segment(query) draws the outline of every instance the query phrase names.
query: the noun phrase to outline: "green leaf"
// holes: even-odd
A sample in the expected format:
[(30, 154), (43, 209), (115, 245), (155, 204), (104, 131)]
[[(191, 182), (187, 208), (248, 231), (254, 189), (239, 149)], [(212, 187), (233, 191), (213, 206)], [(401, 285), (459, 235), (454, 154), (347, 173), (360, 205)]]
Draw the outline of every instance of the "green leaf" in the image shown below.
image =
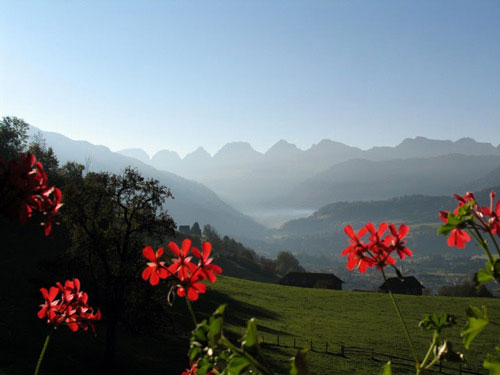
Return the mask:
[(489, 375), (500, 375), (500, 359), (491, 358), (487, 358), (483, 363), (483, 367), (488, 370), (489, 370)]
[(292, 358), (291, 362), (291, 366), (290, 375), (306, 375), (310, 372), (308, 370), (307, 359), (308, 349), (299, 349), (296, 355)]
[(423, 320), (419, 324), (420, 327), (427, 330), (436, 331), (439, 335), (443, 329), (454, 326), (456, 323), (456, 319), (453, 315), (446, 313), (439, 314), (432, 313), (434, 314), (425, 314)]
[(455, 228), (455, 226), (450, 224), (445, 224), (438, 228), (437, 234), (440, 235), (442, 235), (441, 234), (446, 236), (447, 235)]
[(489, 261), (486, 266), (487, 266), (486, 269), (480, 269), (474, 276), (474, 281), (476, 285), (476, 287), (479, 287), (486, 283), (495, 279), (493, 272), (491, 270), (491, 264)]
[(213, 347), (216, 346), (222, 334), (223, 316), (224, 310), (225, 312), (226, 304), (219, 306), (210, 318), (208, 327), (208, 331), (207, 335), (209, 346)]
[(383, 366), (381, 370), (380, 375), (392, 375), (392, 365), (391, 361), (389, 361)]
[(252, 318), (248, 323), (246, 332), (242, 339), (242, 345), (246, 348), (252, 348), (258, 344), (257, 327), (255, 318)]
[(250, 363), (245, 357), (237, 355), (233, 355), (229, 362), (228, 367), (227, 365), (226, 371), (228, 375), (237, 375), (241, 374), (244, 370), (250, 366)]
[(464, 348), (469, 349), (471, 343), (482, 330), (488, 325), (489, 321), (486, 306), (482, 306), (479, 308), (474, 306), (470, 306), (466, 309), (467, 321), (466, 325), (460, 334), (463, 338)]

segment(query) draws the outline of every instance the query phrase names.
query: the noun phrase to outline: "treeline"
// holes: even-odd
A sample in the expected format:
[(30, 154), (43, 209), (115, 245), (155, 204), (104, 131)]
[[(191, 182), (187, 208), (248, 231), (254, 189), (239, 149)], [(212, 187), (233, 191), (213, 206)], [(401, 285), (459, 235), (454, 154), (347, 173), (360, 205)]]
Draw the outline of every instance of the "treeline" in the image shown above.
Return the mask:
[[(195, 222), (191, 227), (188, 233), (183, 234), (188, 235), (195, 241), (207, 241), (211, 242), (214, 249), (213, 255), (216, 263), (222, 266), (224, 270), (224, 275), (248, 279), (250, 280), (268, 282), (276, 282), (281, 277), (285, 275), (289, 272), (304, 272), (304, 269), (294, 255), (290, 252), (285, 251), (278, 253), (276, 259), (272, 259), (258, 254), (252, 249), (247, 247), (233, 238), (227, 235), (221, 236), (213, 226), (209, 224), (204, 225), (202, 231), (198, 222)], [(182, 237), (183, 233), (178, 233)]]

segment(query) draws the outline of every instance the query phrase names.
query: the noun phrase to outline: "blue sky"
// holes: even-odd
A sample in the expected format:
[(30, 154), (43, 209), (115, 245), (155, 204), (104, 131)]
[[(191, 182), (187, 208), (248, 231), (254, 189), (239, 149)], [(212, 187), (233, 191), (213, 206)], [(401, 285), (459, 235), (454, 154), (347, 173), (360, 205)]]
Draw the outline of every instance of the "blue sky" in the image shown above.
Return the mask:
[(0, 115), (17, 116), (38, 127), (107, 146), (114, 150), (139, 146), (151, 154), (163, 148), (184, 154), (202, 145), (212, 154), (229, 141), (248, 141), (261, 152), (283, 138), (305, 149), (325, 137), (364, 148), (379, 145), (395, 145), (405, 138), (419, 135), (441, 139), (456, 139), (467, 136), (500, 144), (500, 1), (332, 1), (216, 1), (107, 1), (10, 1), (0, 3)]

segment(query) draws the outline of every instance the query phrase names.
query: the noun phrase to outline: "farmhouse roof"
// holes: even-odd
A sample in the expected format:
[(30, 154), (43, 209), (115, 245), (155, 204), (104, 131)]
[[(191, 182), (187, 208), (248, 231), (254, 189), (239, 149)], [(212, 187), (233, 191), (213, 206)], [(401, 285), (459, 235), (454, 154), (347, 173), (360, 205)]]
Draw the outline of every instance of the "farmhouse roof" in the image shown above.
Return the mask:
[(413, 276), (409, 276), (401, 278), (395, 277), (388, 278), (379, 288), (383, 290), (398, 288), (408, 289), (421, 288), (426, 288)]

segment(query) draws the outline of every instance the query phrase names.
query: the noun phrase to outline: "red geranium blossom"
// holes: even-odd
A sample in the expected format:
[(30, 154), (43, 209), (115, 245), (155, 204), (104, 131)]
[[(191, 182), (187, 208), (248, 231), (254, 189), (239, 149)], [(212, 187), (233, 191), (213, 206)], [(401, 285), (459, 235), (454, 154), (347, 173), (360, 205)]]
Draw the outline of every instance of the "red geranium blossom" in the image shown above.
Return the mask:
[(48, 179), (41, 163), (36, 161), (35, 155), (29, 153), (20, 156), (20, 160), (12, 160), (7, 163), (0, 159), (0, 212), (6, 216), (12, 218), (17, 218), (22, 225), (36, 212), (41, 213), (44, 217), (42, 224), (45, 228), (45, 235), (49, 235), (55, 222), (55, 216), (62, 205), (61, 202), (62, 195), (60, 189), (53, 187), (48, 187)]
[(206, 284), (199, 282), (204, 279), (198, 269), (198, 273), (197, 273), (189, 278), (187, 278), (178, 286), (177, 293), (179, 297), (187, 297), (189, 300), (194, 301), (198, 299), (200, 293), (205, 293), (207, 288)]
[(449, 235), (447, 242), (448, 246), (452, 247), (455, 246), (458, 248), (465, 248), (465, 243), (470, 241), (470, 235), (466, 232), (463, 230), (459, 228), (455, 228), (453, 229), (452, 229)]
[[(90, 306), (87, 305), (88, 297), (87, 293), (80, 291), (80, 280), (76, 279), (66, 281), (64, 285), (58, 282), (56, 287), (52, 287), (48, 290), (45, 288), (40, 288), (44, 301), (37, 315), (41, 319), (45, 319), (48, 324), (56, 328), (62, 325), (66, 325), (70, 330), (75, 331), (79, 329), (86, 330), (90, 327), (95, 333), (94, 322), (101, 319), (101, 314), (99, 309), (94, 313)], [(60, 293), (60, 296), (57, 300), (56, 298)]]
[[(350, 245), (342, 251), (342, 256), (348, 256), (347, 269), (352, 270), (357, 267), (362, 274), (370, 267), (376, 267), (382, 270), (387, 266), (395, 264), (395, 259), (390, 255), (395, 251), (402, 260), (406, 256), (412, 256), (412, 251), (404, 246), (406, 242), (402, 239), (409, 233), (409, 227), (404, 224), (400, 226), (398, 232), (393, 224), (389, 225), (384, 222), (380, 224), (377, 230), (372, 223), (368, 223), (356, 234), (349, 224), (344, 229), (345, 233), (350, 237), (349, 241)], [(362, 238), (366, 233), (370, 234), (368, 243), (363, 242)], [(384, 237), (388, 226), (392, 234)]]
[[(143, 272), (142, 276), (144, 280), (150, 280), (151, 285), (157, 285), (160, 279), (164, 279), (170, 277), (176, 279), (177, 296), (185, 297), (193, 301), (199, 299), (199, 294), (206, 292), (207, 286), (202, 281), (207, 279), (211, 282), (216, 282), (216, 274), (220, 274), (222, 270), (219, 266), (212, 264), (213, 258), (209, 258), (212, 248), (210, 242), (202, 242), (202, 252), (195, 247), (191, 248), (192, 243), (190, 239), (183, 239), (181, 250), (175, 242), (169, 242), (168, 247), (177, 258), (174, 258), (171, 265), (166, 266), (165, 262), (158, 260), (163, 254), (163, 248), (159, 249), (156, 253), (148, 246), (143, 249), (143, 254), (149, 261), (148, 266)], [(191, 262), (192, 256), (189, 256), (190, 249), (199, 260), (197, 266)]]
[(402, 224), (397, 231), (396, 228), (393, 224), (389, 224), (389, 229), (393, 237), (387, 237), (391, 239), (391, 245), (398, 254), (399, 258), (403, 259), (407, 256), (411, 256), (413, 255), (412, 251), (403, 245), (407, 242), (402, 240), (408, 235), (410, 230), (409, 225)]
[(146, 246), (143, 250), (143, 254), (146, 259), (151, 261), (147, 263), (148, 267), (143, 271), (142, 276), (143, 280), (149, 280), (151, 285), (157, 285), (160, 279), (165, 279), (171, 274), (165, 265), (165, 262), (159, 261), (159, 258), (163, 255), (164, 249), (160, 248), (155, 252), (150, 246)]
[(169, 242), (168, 246), (171, 251), (178, 257), (173, 260), (173, 264), (169, 267), (169, 271), (174, 274), (177, 274), (178, 278), (182, 281), (188, 278), (192, 272), (193, 273), (196, 267), (191, 261), (192, 257), (188, 255), (192, 243), (190, 239), (184, 239), (182, 243), (182, 249), (179, 249), (178, 245), (174, 242)]
[(199, 258), (198, 267), (200, 271), (206, 279), (207, 278), (213, 284), (216, 280), (216, 274), (221, 274), (222, 270), (219, 266), (212, 264), (213, 258), (209, 258), (212, 248), (211, 244), (208, 242), (203, 242), (202, 245), (202, 251), (201, 251), (195, 247), (191, 248), (192, 253), (198, 258)]
[(496, 206), (494, 202), (495, 197), (495, 193), (493, 190), (490, 194), (490, 207), (482, 207), (480, 210), (481, 214), (486, 217), (489, 217), (487, 223), (492, 234), (496, 233), (500, 237), (500, 200), (496, 202)]

